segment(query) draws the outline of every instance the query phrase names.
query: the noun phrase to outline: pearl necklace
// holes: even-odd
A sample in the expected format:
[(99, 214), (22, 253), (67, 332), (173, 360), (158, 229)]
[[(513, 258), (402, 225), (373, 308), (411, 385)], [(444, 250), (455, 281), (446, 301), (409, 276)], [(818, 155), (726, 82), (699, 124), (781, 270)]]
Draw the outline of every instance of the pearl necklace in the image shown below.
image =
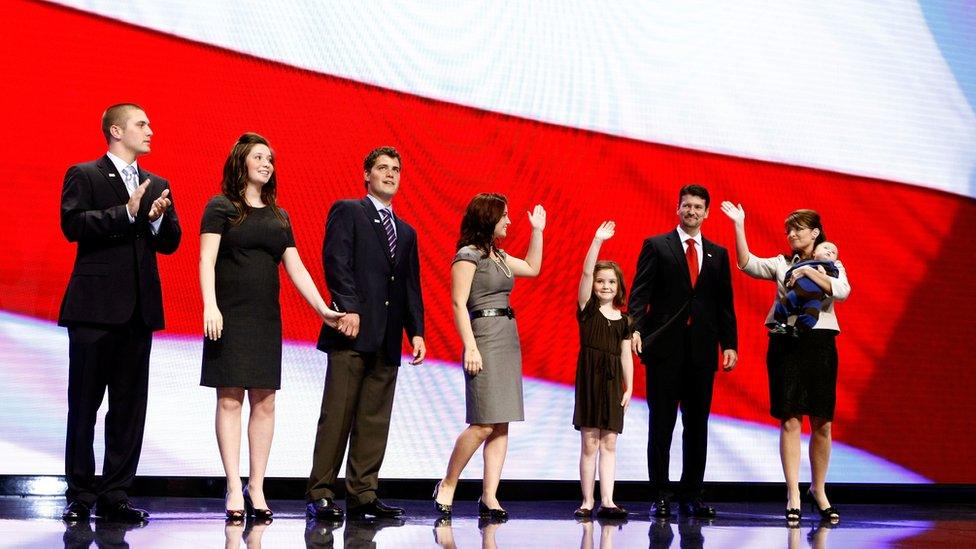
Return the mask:
[(500, 258), (496, 257), (490, 257), (500, 269), (507, 278), (512, 278), (512, 272), (508, 266)]

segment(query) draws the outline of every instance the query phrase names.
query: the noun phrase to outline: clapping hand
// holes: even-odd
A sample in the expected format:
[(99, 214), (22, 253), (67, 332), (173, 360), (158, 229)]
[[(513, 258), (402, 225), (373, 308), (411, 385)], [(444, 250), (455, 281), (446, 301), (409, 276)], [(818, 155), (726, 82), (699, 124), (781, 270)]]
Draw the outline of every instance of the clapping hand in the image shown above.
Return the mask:
[(130, 217), (134, 218), (137, 216), (142, 198), (146, 191), (151, 181), (147, 178), (144, 182), (137, 187), (130, 197), (126, 205)]
[(615, 221), (604, 221), (597, 230), (595, 234), (595, 239), (602, 242), (607, 240), (613, 237), (615, 233)]
[[(150, 222), (154, 222), (161, 217), (164, 212), (170, 207), (172, 203), (168, 196), (170, 192), (169, 189), (165, 189), (156, 200), (154, 200), (149, 209), (148, 218)], [(148, 178), (145, 183), (149, 182)]]
[(527, 212), (530, 224), (534, 230), (544, 230), (546, 223), (546, 212), (541, 205), (536, 205), (532, 212)]
[(721, 210), (727, 216), (737, 225), (744, 224), (745, 216), (745, 212), (741, 204), (736, 205), (729, 201), (723, 201), (721, 205)]

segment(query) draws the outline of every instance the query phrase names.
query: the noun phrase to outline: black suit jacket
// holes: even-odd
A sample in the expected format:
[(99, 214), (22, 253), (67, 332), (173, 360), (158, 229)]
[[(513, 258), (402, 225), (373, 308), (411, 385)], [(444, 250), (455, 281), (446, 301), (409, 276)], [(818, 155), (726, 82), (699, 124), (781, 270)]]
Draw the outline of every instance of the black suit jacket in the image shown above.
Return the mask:
[[(678, 368), (684, 361), (684, 330), (688, 328), (692, 340), (690, 360), (696, 367), (718, 369), (718, 344), (724, 350), (737, 349), (737, 332), (728, 253), (726, 249), (702, 237), (703, 261), (696, 285), (693, 289), (684, 251), (676, 230), (645, 240), (639, 258), (628, 309), (643, 340), (642, 362)], [(693, 320), (691, 326), (687, 325), (689, 313)]]
[(400, 364), (403, 330), (410, 337), (424, 335), (423, 303), (420, 286), (419, 259), (416, 231), (398, 217), (394, 217), (397, 236), (396, 256), (391, 258), (386, 234), (377, 209), (367, 197), (360, 200), (344, 200), (334, 203), (328, 215), (322, 254), (327, 285), (333, 301), (341, 311), (358, 313), (361, 317), (358, 337), (352, 340), (323, 323), (318, 342), (318, 349), (325, 351), (351, 349), (362, 352), (384, 352), (391, 364)]
[(77, 242), (77, 252), (73, 270), (60, 308), (59, 325), (66, 326), (81, 323), (119, 325), (130, 321), (138, 303), (144, 325), (155, 331), (164, 328), (162, 298), (156, 253), (171, 254), (177, 249), (181, 239), (181, 232), (175, 207), (169, 208), (164, 215), (157, 235), (152, 234), (147, 215), (151, 204), (169, 185), (168, 181), (154, 174), (139, 169), (139, 183), (149, 178), (151, 182), (143, 197), (134, 223), (130, 223), (126, 209), (129, 196), (122, 178), (107, 155), (95, 161), (74, 165), (68, 169), (63, 182), (60, 213), (61, 229), (69, 242)]

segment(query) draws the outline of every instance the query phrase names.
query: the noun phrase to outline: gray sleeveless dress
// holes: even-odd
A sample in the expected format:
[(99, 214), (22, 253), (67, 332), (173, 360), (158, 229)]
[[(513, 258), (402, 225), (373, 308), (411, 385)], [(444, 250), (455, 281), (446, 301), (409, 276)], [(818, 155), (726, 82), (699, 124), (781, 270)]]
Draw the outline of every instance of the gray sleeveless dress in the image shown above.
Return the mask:
[[(524, 420), (521, 356), (521, 351), (516, 321), (505, 316), (477, 318), (471, 321), (473, 331), (483, 363), (481, 372), (473, 376), (465, 373), (466, 393), (466, 422), (470, 424), (504, 423)], [(509, 295), (513, 289), (514, 278), (506, 275), (509, 271), (470, 245), (457, 251), (454, 261), (467, 261), (477, 265), (467, 304), (468, 312), (483, 309), (509, 307)]]

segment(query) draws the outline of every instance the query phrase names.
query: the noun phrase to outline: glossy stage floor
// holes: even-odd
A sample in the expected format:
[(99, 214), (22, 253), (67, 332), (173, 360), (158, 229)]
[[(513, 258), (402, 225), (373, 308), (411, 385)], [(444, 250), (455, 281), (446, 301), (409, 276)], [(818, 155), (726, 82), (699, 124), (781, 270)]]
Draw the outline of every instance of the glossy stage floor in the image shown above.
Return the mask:
[(302, 502), (294, 500), (272, 500), (276, 518), (269, 524), (225, 525), (221, 499), (183, 498), (134, 498), (134, 503), (153, 513), (148, 525), (130, 526), (92, 521), (74, 525), (63, 524), (59, 518), (64, 500), (60, 497), (0, 496), (0, 547), (132, 547), (136, 548), (239, 547), (312, 547), (316, 548), (365, 547), (393, 548), (414, 547), (558, 548), (701, 547), (790, 547), (973, 547), (976, 542), (976, 505), (838, 504), (843, 516), (838, 524), (826, 524), (812, 517), (807, 507), (799, 527), (789, 527), (782, 517), (781, 503), (723, 503), (715, 520), (701, 520), (676, 517), (668, 520), (652, 520), (647, 516), (648, 504), (632, 502), (622, 504), (632, 513), (626, 521), (577, 521), (571, 514), (578, 501), (513, 502), (506, 505), (512, 517), (505, 523), (486, 524), (478, 520), (474, 501), (457, 502), (453, 520), (438, 522), (429, 501), (389, 500), (408, 509), (404, 520), (362, 520), (337, 523), (306, 521)]

